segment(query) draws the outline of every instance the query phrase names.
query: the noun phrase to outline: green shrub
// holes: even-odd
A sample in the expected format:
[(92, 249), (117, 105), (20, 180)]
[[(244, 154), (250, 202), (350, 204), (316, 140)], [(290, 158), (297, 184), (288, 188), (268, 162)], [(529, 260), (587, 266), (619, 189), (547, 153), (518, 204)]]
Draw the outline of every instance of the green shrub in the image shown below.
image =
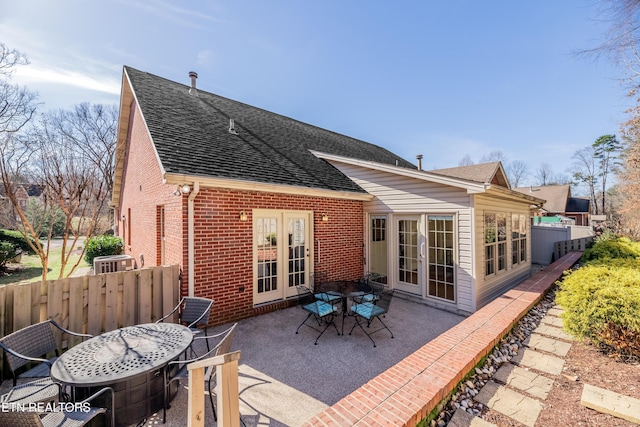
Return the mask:
[(623, 258), (640, 259), (640, 243), (632, 241), (625, 237), (619, 237), (621, 238), (606, 239), (596, 241), (591, 247), (587, 248), (583, 254), (582, 259), (585, 262), (597, 259), (610, 258)]
[[(27, 241), (22, 235), (19, 231), (13, 230), (0, 229), (0, 242), (6, 242), (10, 243), (15, 247), (20, 248), (24, 252), (33, 254), (34, 253)], [(35, 246), (35, 241), (32, 237), (30, 239)]]
[[(623, 354), (636, 356), (640, 356), (640, 260), (628, 257), (617, 259), (606, 257), (588, 263), (564, 278), (556, 295), (556, 302), (564, 308), (563, 318), (565, 327), (569, 332), (579, 338), (588, 339), (597, 344), (604, 344)], [(631, 251), (623, 251), (626, 257)], [(625, 243), (617, 247), (625, 247)]]
[(4, 271), (7, 262), (11, 260), (17, 256), (18, 252), (16, 247), (13, 243), (2, 241), (0, 241), (0, 271)]
[(100, 256), (119, 255), (123, 253), (124, 246), (122, 238), (110, 235), (102, 235), (90, 238), (86, 246), (86, 251), (83, 259), (90, 265), (93, 265), (94, 258)]

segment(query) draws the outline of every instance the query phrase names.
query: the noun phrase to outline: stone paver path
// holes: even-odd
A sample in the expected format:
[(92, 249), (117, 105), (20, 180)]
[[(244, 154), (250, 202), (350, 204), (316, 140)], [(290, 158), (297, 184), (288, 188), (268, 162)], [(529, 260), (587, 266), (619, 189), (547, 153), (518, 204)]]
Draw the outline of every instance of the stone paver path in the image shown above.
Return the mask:
[[(529, 427), (533, 427), (542, 409), (554, 382), (553, 376), (561, 375), (564, 364), (564, 357), (570, 350), (572, 338), (562, 330), (561, 309), (557, 306), (548, 311), (538, 326), (524, 342), (526, 347), (520, 349), (517, 355), (501, 366), (490, 381), (479, 392), (473, 399)], [(612, 392), (608, 390), (585, 384), (581, 400), (583, 406), (633, 422), (640, 424), (640, 400)], [(458, 409), (448, 424), (449, 427), (491, 427), (495, 425)]]
[[(547, 397), (554, 383), (553, 376), (561, 375), (564, 364), (564, 359), (571, 346), (571, 338), (562, 329), (561, 309), (556, 306), (548, 311), (539, 325), (525, 341), (525, 345), (511, 361), (502, 365), (491, 380), (480, 391), (475, 397), (476, 401), (529, 427), (533, 427), (544, 405), (544, 401)], [(471, 423), (478, 419), (463, 411), (458, 409), (450, 421), (448, 426), (455, 427), (468, 427), (476, 425)], [(492, 423), (478, 425), (493, 427)]]

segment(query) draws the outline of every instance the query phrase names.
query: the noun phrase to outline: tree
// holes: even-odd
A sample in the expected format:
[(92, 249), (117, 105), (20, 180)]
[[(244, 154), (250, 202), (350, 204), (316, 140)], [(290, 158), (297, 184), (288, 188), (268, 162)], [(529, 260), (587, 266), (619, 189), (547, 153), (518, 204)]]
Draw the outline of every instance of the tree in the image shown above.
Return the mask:
[(619, 156), (622, 150), (622, 146), (617, 140), (615, 135), (603, 135), (596, 140), (592, 146), (594, 150), (594, 157), (599, 161), (599, 167), (598, 174), (600, 178), (602, 195), (602, 213), (605, 214), (606, 202), (606, 194), (607, 188), (606, 186), (609, 175), (616, 172), (620, 165)]
[(573, 181), (576, 185), (586, 185), (589, 193), (591, 209), (592, 213), (598, 215), (598, 206), (596, 198), (596, 186), (598, 182), (597, 177), (597, 168), (595, 150), (593, 146), (589, 146), (575, 152), (572, 158), (574, 162), (571, 169)]
[(118, 111), (115, 105), (81, 103), (68, 111), (63, 110), (49, 115), (50, 123), (56, 128), (60, 135), (78, 150), (82, 151), (82, 157), (91, 163), (97, 168), (100, 178), (104, 180), (107, 192), (110, 196), (113, 185), (113, 180), (115, 168), (115, 154), (117, 133)]
[(11, 78), (15, 67), (28, 64), (28, 60), (23, 54), (16, 50), (12, 50), (8, 48), (2, 43), (0, 43), (0, 142), (9, 136), (7, 135), (17, 132), (30, 121), (35, 113), (37, 105), (35, 103), (37, 95), (23, 87), (18, 86), (11, 83)]
[(475, 164), (470, 155), (468, 154), (466, 154), (460, 161), (458, 165), (462, 167), (467, 166), (469, 166)]
[(623, 166), (619, 174), (620, 181), (619, 185), (621, 197), (620, 222), (620, 232), (635, 238), (640, 238), (640, 111), (637, 111), (639, 107), (635, 107), (636, 110), (631, 119), (623, 125), (622, 136), (626, 143), (626, 147)]
[[(115, 139), (116, 114), (97, 114), (109, 110), (109, 107), (83, 105), (69, 111), (61, 111), (44, 115), (30, 137), (30, 143), (36, 154), (31, 162), (34, 181), (44, 189), (41, 197), (43, 201), (44, 218), (48, 218), (46, 234), (48, 241), (53, 236), (57, 209), (63, 213), (65, 221), (63, 235), (60, 278), (64, 276), (71, 254), (79, 244), (81, 238), (88, 240), (95, 232), (99, 224), (100, 217), (104, 215), (111, 192), (111, 176), (106, 177), (104, 172), (112, 174), (113, 154)], [(71, 274), (78, 266), (86, 249), (86, 245), (82, 250), (77, 262), (66, 273)], [(92, 141), (96, 145), (95, 149), (88, 148)], [(39, 231), (34, 228), (30, 232)]]
[(505, 154), (501, 151), (497, 150), (498, 151), (493, 151), (489, 153), (489, 154), (482, 157), (480, 163), (484, 163), (495, 162), (499, 161), (505, 164), (509, 161)]
[(537, 185), (543, 186), (550, 185), (553, 180), (552, 178), (554, 173), (550, 164), (545, 162), (543, 162), (537, 170), (534, 178), (537, 180)]
[(505, 167), (505, 171), (512, 186), (516, 188), (521, 187), (524, 183), (525, 178), (529, 175), (529, 166), (524, 162), (519, 160), (515, 160), (508, 163)]

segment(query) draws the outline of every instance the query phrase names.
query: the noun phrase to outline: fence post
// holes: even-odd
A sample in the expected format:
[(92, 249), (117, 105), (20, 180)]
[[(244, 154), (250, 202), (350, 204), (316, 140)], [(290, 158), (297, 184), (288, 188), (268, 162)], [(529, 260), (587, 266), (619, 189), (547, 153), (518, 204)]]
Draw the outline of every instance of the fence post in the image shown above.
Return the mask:
[(224, 427), (240, 427), (238, 372), (238, 361), (242, 352), (235, 352), (200, 360), (187, 365), (189, 376), (188, 411), (188, 427), (201, 427), (205, 426), (204, 407), (204, 372), (207, 367), (216, 367), (216, 377), (217, 425)]

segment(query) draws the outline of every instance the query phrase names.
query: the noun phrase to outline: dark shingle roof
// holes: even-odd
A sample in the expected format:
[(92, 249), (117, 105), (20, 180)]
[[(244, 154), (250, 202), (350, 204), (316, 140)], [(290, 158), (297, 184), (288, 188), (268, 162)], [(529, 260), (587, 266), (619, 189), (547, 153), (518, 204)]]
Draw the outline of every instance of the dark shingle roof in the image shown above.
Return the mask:
[[(190, 95), (188, 85), (181, 84), (125, 66), (125, 71), (130, 81), (164, 169), (168, 173), (307, 187), (340, 191), (365, 192), (361, 188), (328, 163), (310, 153), (309, 149), (341, 156), (395, 165), (415, 169), (414, 165), (381, 147), (307, 124), (258, 108), (199, 90), (198, 96)], [(229, 132), (230, 118), (234, 120), (237, 136)]]

